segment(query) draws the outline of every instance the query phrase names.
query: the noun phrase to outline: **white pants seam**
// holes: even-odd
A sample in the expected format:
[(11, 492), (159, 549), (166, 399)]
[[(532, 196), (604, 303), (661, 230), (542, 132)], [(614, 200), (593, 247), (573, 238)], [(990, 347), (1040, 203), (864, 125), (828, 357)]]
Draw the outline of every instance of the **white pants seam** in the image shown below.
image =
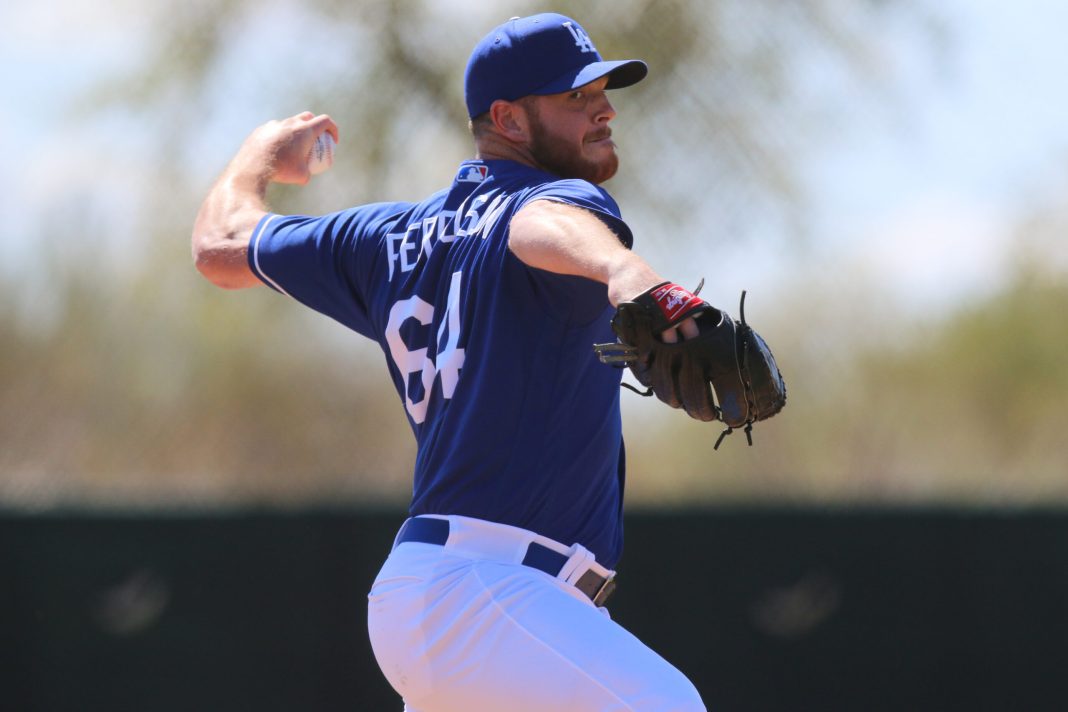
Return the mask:
[(626, 708), (634, 712), (634, 708), (598, 680), (590, 675), (567, 657), (535, 635), (511, 615), (497, 600), (493, 595), (491, 590), (480, 576), (477, 565), (471, 568), (480, 585), (489, 597), (494, 607), (507, 619), (530, 638), (564, 662), (600, 688)]

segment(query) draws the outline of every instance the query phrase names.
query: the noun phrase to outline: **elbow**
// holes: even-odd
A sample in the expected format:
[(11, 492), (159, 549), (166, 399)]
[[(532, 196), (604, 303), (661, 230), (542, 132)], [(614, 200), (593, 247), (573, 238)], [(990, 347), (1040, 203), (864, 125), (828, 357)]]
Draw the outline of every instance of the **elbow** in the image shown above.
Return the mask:
[(205, 220), (203, 208), (196, 218), (191, 234), (191, 251), (194, 264), (199, 271), (206, 276), (205, 270), (210, 268), (211, 254), (214, 248), (220, 241), (217, 236), (218, 230), (213, 228), (209, 220)]
[(218, 271), (216, 267), (217, 263), (218, 249), (213, 249), (213, 242), (207, 233), (195, 228), (192, 237), (192, 258), (195, 267), (201, 275), (214, 283)]
[(192, 257), (197, 270), (207, 279), (217, 286), (228, 289), (237, 289), (259, 285), (260, 281), (249, 266), (247, 260), (248, 244), (255, 226), (265, 213), (257, 208), (228, 207), (232, 201), (223, 193), (213, 192), (204, 202), (194, 221), (191, 237)]
[(191, 246), (192, 257), (194, 265), (199, 272), (205, 276), (207, 276), (206, 270), (209, 269), (209, 262), (207, 242), (203, 234), (194, 230), (192, 237)]
[(215, 286), (225, 289), (243, 289), (258, 284), (258, 280), (247, 265), (245, 250), (237, 250), (231, 241), (213, 239), (210, 234), (194, 231), (192, 239), (192, 258), (195, 267), (200, 274)]
[(196, 269), (205, 279), (220, 287), (220, 275), (215, 262), (212, 258), (209, 251), (201, 247), (195, 245), (193, 249), (193, 262)]

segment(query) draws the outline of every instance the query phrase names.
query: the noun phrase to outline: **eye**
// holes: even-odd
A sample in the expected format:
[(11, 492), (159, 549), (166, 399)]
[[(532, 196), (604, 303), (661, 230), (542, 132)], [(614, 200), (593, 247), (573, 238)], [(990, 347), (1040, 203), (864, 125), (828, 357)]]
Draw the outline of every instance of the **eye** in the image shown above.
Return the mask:
[(582, 90), (575, 90), (568, 95), (568, 98), (572, 100), (579, 100), (583, 99), (585, 95)]

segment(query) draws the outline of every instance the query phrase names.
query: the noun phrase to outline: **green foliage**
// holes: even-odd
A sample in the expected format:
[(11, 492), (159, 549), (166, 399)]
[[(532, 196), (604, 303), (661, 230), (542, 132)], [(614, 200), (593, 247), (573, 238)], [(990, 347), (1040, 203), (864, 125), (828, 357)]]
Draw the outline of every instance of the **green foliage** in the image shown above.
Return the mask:
[[(1068, 447), (1063, 435), (1064, 410), (1068, 397), (1068, 321), (1068, 283), (1063, 274), (1021, 269), (1004, 290), (929, 323), (897, 322), (887, 338), (864, 338), (853, 352), (842, 355), (838, 346), (849, 333), (834, 334), (827, 325), (805, 319), (805, 327), (829, 340), (822, 349), (807, 351), (803, 343), (790, 338), (773, 343), (791, 391), (784, 413), (754, 428), (755, 447), (747, 448), (738, 433), (727, 440), (718, 452), (711, 452), (717, 429), (660, 412), (657, 416), (668, 423), (660, 434), (660, 444), (634, 458), (634, 468), (658, 474), (651, 481), (635, 483), (644, 501), (680, 502), (694, 499), (854, 502), (915, 502), (950, 501), (980, 505), (1046, 503), (1068, 499), (1068, 485), (1063, 476)], [(804, 308), (817, 312), (832, 305), (809, 299)], [(837, 320), (847, 330), (856, 319)], [(664, 443), (680, 444), (665, 453)]]
[(1015, 498), (1011, 487), (1029, 478), (1024, 497), (1064, 492), (1063, 471), (1068, 452), (1060, 430), (1068, 389), (1065, 356), (1068, 352), (1068, 324), (1062, 316), (1068, 311), (1068, 286), (1062, 277), (1027, 271), (1019, 273), (1008, 289), (990, 299), (971, 306), (944, 323), (922, 329), (912, 347), (903, 351), (868, 355), (863, 361), (863, 390), (895, 417), (876, 420), (876, 427), (892, 428), (901, 435), (901, 450), (894, 455), (898, 468), (969, 480), (978, 488), (971, 495)]
[[(135, 504), (403, 500), (409, 495), (413, 440), (376, 347), (265, 289), (225, 294), (199, 278), (189, 261), (188, 235), (201, 197), (242, 138), (260, 121), (310, 108), (337, 118), (343, 137), (334, 171), (306, 189), (272, 188), (271, 203), (279, 212), (321, 212), (372, 200), (417, 198), (440, 187), (458, 161), (472, 153), (460, 90), (466, 53), (483, 32), (506, 17), (543, 9), (528, 1), (466, 7), (426, 1), (273, 3), (171, 2), (143, 9), (151, 36), (125, 76), (102, 78), (99, 89), (78, 106), (78, 122), (114, 114), (142, 126), (150, 145), (141, 193), (121, 197), (134, 216), (116, 239), (105, 224), (86, 223), (83, 209), (42, 217), (37, 243), (54, 246), (41, 269), (0, 281), (0, 502), (47, 505), (56, 502)], [(617, 136), (628, 167), (610, 186), (635, 228), (645, 226), (642, 253), (667, 269), (678, 269), (680, 253), (699, 261), (716, 252), (708, 230), (738, 241), (773, 215), (796, 227), (804, 225), (799, 163), (803, 148), (820, 138), (824, 110), (797, 93), (796, 69), (818, 59), (859, 83), (878, 85), (880, 64), (865, 37), (918, 4), (601, 0), (557, 5), (586, 22), (605, 56), (639, 56), (650, 62), (651, 78), (621, 95)], [(1035, 412), (1052, 413), (1056, 401), (1039, 378), (1014, 384), (1007, 404), (995, 364), (981, 365), (949, 348), (974, 337), (945, 328), (943, 350), (921, 356), (910, 341), (893, 354), (827, 362), (828, 344), (811, 342), (813, 317), (833, 315), (835, 285), (806, 301), (778, 298), (783, 328), (768, 332), (786, 371), (791, 400), (783, 414), (759, 428), (751, 451), (739, 433), (712, 455), (717, 428), (626, 401), (632, 501), (657, 502), (708, 498), (791, 499), (875, 498), (920, 490), (897, 477), (914, 469), (937, 474), (947, 461), (966, 470), (965, 461), (936, 458), (948, 431), (992, 438), (999, 462), (1036, 449)], [(913, 424), (941, 422), (958, 411), (968, 416), (950, 430)], [(1052, 351), (1026, 357), (1027, 367), (1044, 373)], [(670, 235), (670, 261), (656, 258), (658, 235)], [(951, 356), (966, 365), (938, 373), (929, 369)], [(48, 292), (47, 304), (24, 304), (34, 290)], [(926, 384), (910, 401), (901, 382)], [(907, 448), (931, 454), (911, 463)], [(996, 406), (1011, 417), (985, 420)], [(943, 379), (968, 396), (948, 395)], [(1047, 338), (1038, 325), (1028, 339)], [(97, 183), (109, 186), (105, 165)]]
[(115, 272), (88, 252), (51, 268), (57, 308), (46, 324), (36, 324), (37, 316), (20, 317), (11, 310), (0, 312), (0, 339), (11, 348), (0, 350), (0, 473), (0, 499), (31, 505), (37, 502), (163, 503), (300, 502), (308, 500), (358, 498), (365, 501), (391, 497), (403, 484), (390, 475), (411, 469), (411, 436), (388, 381), (365, 371), (377, 355), (354, 337), (335, 346), (337, 358), (324, 358), (325, 344), (314, 335), (326, 319), (313, 314), (301, 315), (285, 299), (264, 288), (235, 293), (219, 291), (195, 273), (185, 240), (165, 242), (153, 259), (123, 281), (105, 286), (95, 276)]

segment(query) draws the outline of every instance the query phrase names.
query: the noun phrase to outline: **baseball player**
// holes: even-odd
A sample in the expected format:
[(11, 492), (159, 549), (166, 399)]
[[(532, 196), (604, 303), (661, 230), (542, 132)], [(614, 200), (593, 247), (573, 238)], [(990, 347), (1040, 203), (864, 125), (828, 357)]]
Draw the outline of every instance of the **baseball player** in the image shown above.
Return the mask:
[(642, 81), (648, 68), (639, 60), (604, 61), (583, 26), (566, 16), (548, 13), (506, 21), (485, 36), (471, 54), (465, 74), (465, 97), (477, 154), (459, 166), (451, 185), (421, 201), (368, 204), (319, 217), (274, 215), (264, 200), (269, 182), (303, 184), (310, 180), (306, 155), (324, 131), (338, 139), (338, 128), (328, 115), (302, 114), (261, 126), (250, 135), (207, 196), (196, 219), (192, 242), (197, 268), (212, 282), (226, 289), (266, 285), (378, 342), (418, 444), (410, 513), (369, 594), (368, 622), (371, 644), (382, 671), (411, 712), (615, 710), (704, 710), (698, 691), (679, 671), (612, 620), (605, 609), (622, 549), (624, 458), (619, 399), (621, 370), (600, 363), (591, 345), (613, 339), (615, 306), (642, 295), (666, 310), (656, 332), (667, 343), (695, 336), (694, 309), (706, 303), (663, 279), (631, 249), (632, 235), (612, 197), (600, 185), (616, 173), (618, 161), (610, 123), (616, 114), (607, 92)]

